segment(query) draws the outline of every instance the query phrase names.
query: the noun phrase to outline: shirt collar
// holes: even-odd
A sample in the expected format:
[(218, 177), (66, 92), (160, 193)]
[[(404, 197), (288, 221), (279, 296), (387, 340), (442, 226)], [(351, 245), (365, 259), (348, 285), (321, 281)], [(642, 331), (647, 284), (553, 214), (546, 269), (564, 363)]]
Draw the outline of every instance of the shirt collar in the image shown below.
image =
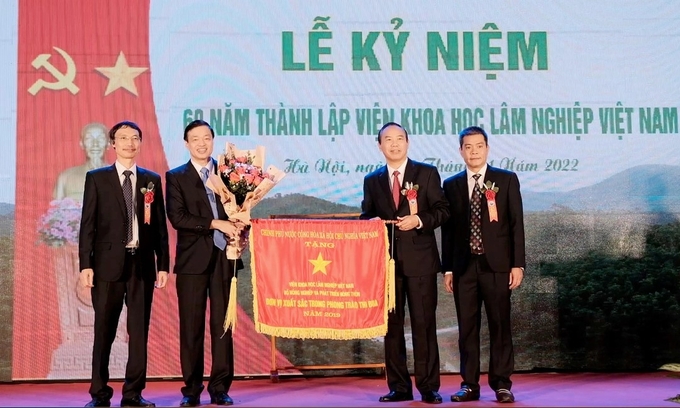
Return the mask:
[(395, 170), (398, 171), (399, 171), (399, 176), (403, 176), (405, 171), (406, 166), (408, 161), (408, 157), (398, 168), (392, 168), (391, 166), (387, 165), (389, 177), (390, 176), (391, 178)]
[(120, 162), (116, 161), (115, 164), (116, 169), (119, 177), (122, 177), (124, 171), (129, 170), (133, 173), (132, 176), (136, 177), (137, 175), (137, 168), (136, 163), (132, 165), (132, 167), (128, 169), (123, 165)]
[(191, 160), (191, 163), (196, 170), (199, 175), (201, 174), (201, 169), (205, 167), (209, 170), (209, 174), (214, 173), (213, 168), (213, 163), (212, 159), (213, 158), (209, 159), (208, 164), (204, 166), (204, 165), (199, 164), (193, 160)]
[(485, 174), (487, 170), (488, 165), (486, 164), (476, 173), (472, 172), (470, 169), (466, 167), (467, 179), (470, 180), (474, 174), (480, 174), (480, 178), (483, 182), (485, 178)]

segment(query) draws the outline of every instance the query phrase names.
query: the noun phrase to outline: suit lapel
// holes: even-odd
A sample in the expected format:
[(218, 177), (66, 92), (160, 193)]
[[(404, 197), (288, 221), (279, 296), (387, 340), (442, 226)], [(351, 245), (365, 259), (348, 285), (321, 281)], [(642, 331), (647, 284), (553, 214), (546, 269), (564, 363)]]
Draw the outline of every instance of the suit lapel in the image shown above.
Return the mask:
[(126, 207), (122, 191), (122, 187), (120, 183), (120, 179), (117, 172), (116, 168), (115, 163), (107, 169), (109, 175), (107, 176), (110, 186), (119, 205), (123, 220), (127, 219), (127, 215)]
[(468, 187), (467, 171), (463, 171), (463, 172), (457, 181), (457, 186), (460, 196), (461, 202), (466, 210), (468, 223), (469, 225), (470, 215), (470, 198), (469, 194)]
[(384, 193), (378, 196), (385, 198), (386, 202), (387, 208), (391, 208), (393, 212), (397, 210), (396, 209), (392, 199), (392, 194), (391, 189), (392, 181), (388, 173), (388, 169), (386, 165), (380, 170), (382, 171), (378, 174), (377, 181), (379, 185), (379, 189)]
[(189, 161), (185, 166), (185, 170), (184, 172), (187, 184), (192, 186), (196, 189), (196, 193), (200, 198), (200, 199), (207, 208), (212, 213), (210, 202), (208, 198), (205, 184), (203, 182), (201, 177), (196, 170), (193, 164)]
[(494, 182), (495, 169), (490, 166), (487, 166), (487, 168), (484, 179), (484, 185), (488, 181)]
[(143, 224), (144, 210), (144, 194), (142, 194), (141, 189), (147, 186), (147, 171), (137, 166), (137, 179), (134, 194), (136, 198), (136, 210), (138, 225), (140, 228), (140, 232)]
[[(224, 208), (218, 195), (215, 195), (217, 211), (220, 219), (224, 219), (227, 218), (226, 211), (225, 213)], [(219, 176), (217, 162), (214, 158), (211, 158), (211, 160), (213, 168), (213, 173)]]

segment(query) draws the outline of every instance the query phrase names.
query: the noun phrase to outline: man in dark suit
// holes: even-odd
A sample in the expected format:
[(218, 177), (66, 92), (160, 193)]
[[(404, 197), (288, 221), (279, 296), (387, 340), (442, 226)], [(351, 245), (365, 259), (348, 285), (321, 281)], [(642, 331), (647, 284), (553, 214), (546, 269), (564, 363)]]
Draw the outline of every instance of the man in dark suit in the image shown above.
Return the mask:
[(232, 405), (233, 401), (228, 394), (234, 376), (233, 343), (231, 329), (222, 337), (224, 320), (229, 299), (230, 285), (234, 272), (234, 261), (227, 259), (225, 251), (226, 242), (239, 234), (244, 225), (229, 221), (220, 200), (205, 184), (209, 174), (217, 172), (217, 163), (211, 156), (213, 151), (214, 131), (206, 121), (197, 120), (188, 124), (184, 131), (185, 144), (190, 154), (190, 161), (166, 173), (168, 218), (178, 234), (174, 272), (178, 275), (176, 280), (179, 310), (181, 367), (185, 385), (181, 390), (183, 397), (179, 406), (192, 407), (200, 404), (200, 395), (203, 389), (204, 359), (204, 340), (206, 304), (209, 297), (210, 303), (210, 331), (212, 347), (212, 368), (208, 385), (211, 402), (220, 405)]
[(451, 401), (462, 402), (480, 399), (480, 339), (481, 307), (483, 302), (489, 323), (490, 344), (489, 385), (495, 391), (497, 402), (514, 402), (510, 377), (514, 368), (514, 358), (511, 334), (511, 292), (522, 282), (525, 263), (525, 246), (522, 202), (518, 177), (515, 173), (487, 166), (488, 136), (481, 127), (468, 127), (459, 134), (460, 153), (466, 164), (466, 170), (445, 180), (443, 188), (450, 207), (451, 218), (442, 227), (442, 254), (443, 268), (446, 272), (444, 280), (446, 290), (454, 295), (459, 331), (459, 346), (461, 366), (462, 388), (451, 397)]
[[(443, 195), (439, 173), (435, 167), (408, 159), (407, 155), (409, 143), (407, 131), (399, 124), (391, 122), (384, 125), (378, 134), (378, 146), (386, 160), (386, 165), (367, 175), (364, 180), (361, 219), (379, 218), (396, 222), (393, 227), (388, 228), (396, 272), (396, 310), (389, 313), (387, 333), (384, 340), (387, 380), (390, 392), (379, 399), (382, 403), (413, 400), (412, 384), (407, 367), (407, 354), (404, 335), (405, 305), (408, 301), (411, 324), (416, 387), (421, 394), (423, 403), (441, 403), (442, 399), (438, 392), (440, 385), (440, 365), (436, 329), (437, 278), (441, 265), (434, 232), (449, 216), (447, 203)], [(417, 204), (413, 206), (401, 191), (409, 187), (417, 191), (411, 196)]]
[(79, 240), (80, 284), (90, 288), (95, 316), (91, 387), (89, 391), (93, 399), (85, 406), (109, 406), (113, 391), (107, 384), (109, 379), (109, 359), (123, 305), (127, 306), (127, 330), (129, 337), (129, 353), (120, 406), (156, 406), (141, 395), (146, 383), (148, 333), (154, 285), (162, 289), (166, 285), (169, 266), (168, 235), (160, 175), (135, 165), (135, 158), (141, 149), (142, 131), (134, 122), (123, 121), (113, 126), (109, 132), (109, 140), (116, 153), (116, 161), (114, 165), (89, 171), (86, 175)]

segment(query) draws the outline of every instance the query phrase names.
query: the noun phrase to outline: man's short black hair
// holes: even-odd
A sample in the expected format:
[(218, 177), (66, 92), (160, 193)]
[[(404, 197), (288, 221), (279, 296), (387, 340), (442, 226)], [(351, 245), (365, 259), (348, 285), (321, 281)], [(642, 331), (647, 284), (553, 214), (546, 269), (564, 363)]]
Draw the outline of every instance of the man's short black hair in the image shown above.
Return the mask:
[(401, 125), (399, 123), (393, 122), (389, 122), (385, 124), (384, 124), (378, 132), (378, 141), (379, 145), (381, 143), (381, 139), (382, 133), (385, 129), (391, 126), (395, 126), (400, 128), (404, 131), (407, 143), (408, 141), (408, 133), (406, 129)]
[(184, 137), (183, 137), (185, 141), (188, 141), (188, 132), (195, 128), (203, 126), (207, 126), (210, 130), (213, 140), (215, 136), (214, 131), (210, 124), (203, 120), (199, 119), (198, 119), (191, 122), (185, 127), (184, 132)]
[(463, 140), (465, 136), (479, 134), (483, 135), (485, 142), (486, 145), (488, 145), (488, 137), (486, 133), (483, 128), (476, 126), (471, 126), (462, 130), (459, 134), (459, 142), (461, 149), (463, 145)]
[(134, 129), (138, 132), (140, 141), (142, 140), (142, 131), (139, 126), (135, 123), (131, 121), (121, 121), (113, 126), (109, 131), (109, 135), (110, 143), (114, 144), (115, 138), (115, 134), (119, 129), (124, 128), (130, 128)]

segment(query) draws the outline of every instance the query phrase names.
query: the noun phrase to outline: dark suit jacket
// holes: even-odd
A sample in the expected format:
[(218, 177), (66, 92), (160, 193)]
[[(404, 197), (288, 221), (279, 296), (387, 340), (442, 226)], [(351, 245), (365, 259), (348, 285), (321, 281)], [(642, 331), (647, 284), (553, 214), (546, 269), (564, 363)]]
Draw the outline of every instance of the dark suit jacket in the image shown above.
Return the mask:
[[(509, 272), (512, 267), (525, 267), (525, 240), (523, 218), (523, 211), (519, 180), (515, 173), (487, 166), (484, 182), (491, 181), (499, 188), (496, 197), (498, 216), (498, 222), (490, 222), (486, 196), (482, 196), (482, 238), (486, 257), (490, 267), (496, 272)], [(451, 271), (457, 274), (463, 273), (466, 269), (470, 256), (469, 238), (470, 234), (470, 201), (468, 189), (467, 172), (463, 171), (445, 180), (443, 186), (445, 195), (450, 205), (451, 218), (442, 227), (442, 259), (444, 271)]]
[[(190, 161), (185, 164), (166, 172), (167, 192), (167, 209), (168, 217), (172, 225), (178, 232), (174, 272), (178, 274), (200, 274), (205, 272), (210, 261), (214, 245), (213, 238), (213, 230), (209, 228), (213, 218), (212, 209), (202, 179)], [(216, 196), (219, 219), (224, 220), (229, 219), (223, 207), (219, 202), (219, 197)], [(217, 170), (217, 162), (213, 159), (213, 170)]]
[[(120, 180), (115, 165), (89, 171), (86, 175), (79, 240), (79, 253), (80, 269), (93, 268), (96, 279), (104, 281), (116, 281), (122, 276), (124, 267), (126, 239), (126, 209)], [(156, 271), (169, 271), (169, 256), (167, 227), (161, 180), (158, 174), (137, 166), (137, 179), (135, 188), (136, 212), (139, 230), (139, 263), (137, 268), (146, 280), (152, 281), (156, 279)], [(149, 182), (154, 183), (154, 200), (151, 206), (151, 224), (144, 224), (144, 196), (139, 189), (147, 187)]]
[[(449, 216), (448, 204), (445, 200), (441, 186), (441, 180), (438, 172), (434, 166), (408, 159), (404, 173), (403, 182), (411, 182), (419, 186), (417, 198), (418, 208), (418, 213), (423, 225), (421, 229), (415, 229), (408, 231), (402, 231), (395, 227), (395, 234), (394, 241), (395, 249), (394, 258), (398, 265), (397, 271), (401, 271), (407, 276), (417, 276), (436, 273), (442, 270), (434, 232)], [(362, 219), (368, 219), (378, 217), (384, 220), (396, 220), (397, 216), (405, 216), (410, 214), (407, 198), (401, 194), (399, 206), (395, 208), (390, 187), (391, 181), (386, 165), (365, 176), (364, 183), (364, 198), (362, 202)], [(391, 235), (392, 227), (387, 225), (391, 243)]]

